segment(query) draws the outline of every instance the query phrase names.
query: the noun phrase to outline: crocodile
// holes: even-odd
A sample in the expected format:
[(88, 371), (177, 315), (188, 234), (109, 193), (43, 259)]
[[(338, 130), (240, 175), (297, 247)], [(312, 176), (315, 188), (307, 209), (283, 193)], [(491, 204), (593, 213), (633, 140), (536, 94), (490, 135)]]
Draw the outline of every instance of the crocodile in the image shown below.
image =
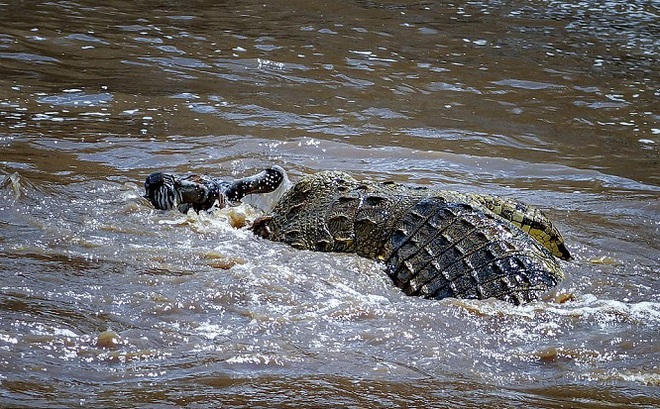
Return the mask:
[(272, 202), (265, 215), (254, 221), (251, 229), (258, 236), (305, 250), (354, 253), (383, 263), (387, 274), (405, 294), (435, 299), (452, 298), (477, 299), (495, 298), (518, 305), (539, 299), (566, 277), (557, 259), (567, 260), (571, 257), (558, 230), (540, 209), (515, 200), (484, 194), (472, 194), (413, 186), (392, 182), (361, 181), (342, 171), (322, 171), (304, 176), (292, 185), (283, 168), (275, 166), (249, 177), (230, 181), (203, 175), (179, 176), (161, 172), (152, 173), (145, 182), (146, 197), (157, 209), (208, 210), (215, 206), (224, 207), (262, 195), (272, 195)]

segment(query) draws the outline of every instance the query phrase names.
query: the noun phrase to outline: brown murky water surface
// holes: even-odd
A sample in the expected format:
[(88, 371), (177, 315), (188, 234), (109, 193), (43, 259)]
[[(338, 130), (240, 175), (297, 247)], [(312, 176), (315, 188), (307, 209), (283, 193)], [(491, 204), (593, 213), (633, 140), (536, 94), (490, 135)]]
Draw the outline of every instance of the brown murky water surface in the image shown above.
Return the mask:
[[(450, 407), (639, 408), (660, 406), (660, 220), (659, 3), (655, 1), (465, 1), (443, 2), (314, 1), (258, 2), (246, 1), (38, 2), (0, 1), (0, 407)], [(203, 172), (230, 177), (244, 176), (274, 163), (289, 169), (292, 178), (321, 169), (342, 169), (356, 176), (514, 197), (544, 207), (563, 232), (576, 260), (563, 264), (570, 278), (560, 289), (570, 300), (516, 307), (493, 301), (424, 300), (403, 295), (374, 263), (348, 255), (306, 253), (255, 238), (247, 230), (231, 228), (225, 212), (196, 215), (154, 211), (141, 196), (144, 177), (152, 171)]]

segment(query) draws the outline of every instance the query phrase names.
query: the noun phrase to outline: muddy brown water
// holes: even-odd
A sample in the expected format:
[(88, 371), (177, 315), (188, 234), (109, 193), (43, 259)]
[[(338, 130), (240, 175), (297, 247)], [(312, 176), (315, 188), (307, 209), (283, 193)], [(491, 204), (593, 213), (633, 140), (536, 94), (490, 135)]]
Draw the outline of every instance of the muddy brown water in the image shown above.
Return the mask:
[[(0, 1), (0, 407), (440, 407), (647, 408), (660, 406), (659, 118), (659, 3), (654, 1), (456, 1), (452, 2), (324, 1), (254, 2), (250, 1), (34, 2)], [(350, 255), (310, 253), (258, 239), (245, 230), (230, 227), (225, 211), (199, 215), (154, 211), (142, 197), (142, 181), (151, 171), (202, 172), (229, 177), (245, 176), (275, 163), (287, 168), (292, 178), (323, 169), (340, 169), (359, 177), (514, 197), (545, 208), (565, 236), (575, 260), (563, 264), (569, 278), (559, 289), (569, 301), (546, 300), (519, 308), (494, 301), (425, 300), (403, 295), (374, 263)]]

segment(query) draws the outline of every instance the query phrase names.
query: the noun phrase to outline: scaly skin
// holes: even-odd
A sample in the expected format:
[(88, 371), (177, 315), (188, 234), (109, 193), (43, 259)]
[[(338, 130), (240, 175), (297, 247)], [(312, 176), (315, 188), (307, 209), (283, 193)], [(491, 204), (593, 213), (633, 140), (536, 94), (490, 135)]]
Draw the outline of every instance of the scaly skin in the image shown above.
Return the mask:
[[(289, 244), (300, 249), (323, 251), (352, 252), (384, 263), (389, 277), (407, 294), (439, 299), (449, 297), (485, 299), (492, 297), (518, 304), (536, 300), (565, 277), (555, 257), (570, 259), (562, 237), (546, 216), (538, 209), (523, 203), (494, 196), (417, 188), (394, 183), (359, 182), (344, 172), (321, 172), (304, 177), (282, 195), (268, 216), (254, 222), (253, 231), (264, 238)], [(150, 175), (145, 182), (146, 198), (158, 209), (206, 210), (216, 205), (223, 207), (250, 195), (272, 192), (289, 183), (285, 171), (279, 167), (274, 167), (251, 177), (228, 181), (207, 176), (192, 175), (183, 177), (159, 172)]]
[(469, 194), (472, 198), (499, 216), (509, 221), (530, 235), (550, 251), (554, 256), (568, 261), (571, 257), (569, 252), (565, 245), (563, 238), (557, 229), (541, 210), (525, 203), (495, 196), (478, 194)]
[(519, 305), (536, 299), (565, 277), (551, 252), (523, 230), (549, 232), (548, 239), (539, 235), (561, 257), (568, 257), (561, 236), (541, 212), (527, 205), (495, 197), (416, 188), (392, 183), (359, 182), (344, 172), (320, 172), (305, 177), (283, 196), (268, 217), (256, 222), (253, 228), (257, 234), (270, 240), (283, 242), (300, 249), (323, 251), (354, 252), (362, 256), (384, 262), (389, 276), (407, 294), (439, 299), (449, 297), (482, 299), (493, 297)]

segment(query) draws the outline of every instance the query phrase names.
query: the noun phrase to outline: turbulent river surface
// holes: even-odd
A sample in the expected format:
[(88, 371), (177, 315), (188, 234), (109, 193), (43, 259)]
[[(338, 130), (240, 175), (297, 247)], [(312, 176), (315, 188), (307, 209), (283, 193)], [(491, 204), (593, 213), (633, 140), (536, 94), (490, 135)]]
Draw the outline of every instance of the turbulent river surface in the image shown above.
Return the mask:
[[(659, 109), (660, 4), (656, 1), (315, 1), (32, 1), (0, 0), (0, 407), (441, 407), (648, 408), (660, 406), (660, 221)], [(246, 228), (232, 228), (227, 210), (201, 214), (155, 211), (142, 196), (144, 178), (155, 170), (243, 177), (275, 164), (286, 167), (292, 179), (323, 169), (344, 170), (357, 177), (517, 198), (544, 208), (563, 233), (575, 260), (561, 263), (570, 278), (545, 300), (520, 307), (496, 301), (427, 300), (406, 296), (392, 284), (380, 265), (352, 255), (299, 251), (254, 237)], [(252, 220), (258, 214), (247, 206), (231, 210)]]

